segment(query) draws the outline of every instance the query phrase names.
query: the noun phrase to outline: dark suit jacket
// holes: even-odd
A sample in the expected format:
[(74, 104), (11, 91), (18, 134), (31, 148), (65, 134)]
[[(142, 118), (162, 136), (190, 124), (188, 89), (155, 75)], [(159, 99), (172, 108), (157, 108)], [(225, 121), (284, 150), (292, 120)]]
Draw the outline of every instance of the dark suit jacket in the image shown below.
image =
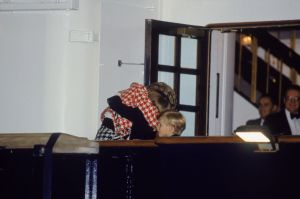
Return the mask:
[(259, 119), (248, 120), (246, 123), (246, 125), (260, 125), (261, 121), (261, 118), (257, 118)]
[(288, 122), (285, 112), (285, 109), (283, 109), (283, 110), (277, 113), (274, 113), (268, 116), (265, 121), (264, 124), (265, 125), (268, 127), (273, 135), (291, 135), (291, 129)]

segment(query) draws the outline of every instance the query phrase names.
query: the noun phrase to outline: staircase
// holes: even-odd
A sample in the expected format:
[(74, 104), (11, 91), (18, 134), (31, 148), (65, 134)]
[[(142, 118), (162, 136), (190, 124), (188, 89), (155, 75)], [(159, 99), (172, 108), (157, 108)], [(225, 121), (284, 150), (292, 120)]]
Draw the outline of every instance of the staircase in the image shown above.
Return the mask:
[[(297, 78), (300, 71), (300, 57), (297, 52), (283, 43), (278, 37), (274, 36), (276, 33), (260, 29), (253, 30), (246, 30), (238, 34), (236, 42), (235, 77), (235, 91), (237, 92), (251, 103), (255, 105), (259, 97), (263, 94), (270, 94), (279, 106), (282, 102), (282, 97), (287, 87), (292, 84), (297, 82)], [(293, 48), (295, 46), (295, 40), (290, 40), (294, 42)], [(249, 42), (244, 42), (247, 37)]]

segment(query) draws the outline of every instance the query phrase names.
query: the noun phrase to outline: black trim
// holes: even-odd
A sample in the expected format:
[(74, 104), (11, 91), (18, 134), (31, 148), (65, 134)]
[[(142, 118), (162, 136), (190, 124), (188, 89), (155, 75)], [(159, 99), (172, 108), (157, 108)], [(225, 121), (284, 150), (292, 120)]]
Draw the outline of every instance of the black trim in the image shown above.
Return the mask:
[(157, 67), (159, 71), (170, 72), (178, 73), (189, 74), (195, 75), (200, 74), (201, 70), (200, 69), (196, 69), (186, 68), (178, 67), (163, 65), (158, 65), (158, 67)]
[(200, 107), (200, 106), (185, 105), (184, 105), (181, 104), (177, 106), (179, 110), (190, 112), (195, 112), (199, 111)]
[(52, 199), (52, 166), (53, 162), (52, 151), (55, 144), (57, 140), (60, 135), (60, 133), (52, 133), (45, 147), (44, 159), (43, 176), (43, 199)]
[(216, 79), (218, 80), (216, 80), (217, 82), (216, 97), (216, 113), (215, 117), (218, 118), (219, 116), (219, 91), (220, 87), (219, 89), (220, 85), (219, 87), (220, 81), (220, 74), (219, 73), (215, 74), (217, 75)]

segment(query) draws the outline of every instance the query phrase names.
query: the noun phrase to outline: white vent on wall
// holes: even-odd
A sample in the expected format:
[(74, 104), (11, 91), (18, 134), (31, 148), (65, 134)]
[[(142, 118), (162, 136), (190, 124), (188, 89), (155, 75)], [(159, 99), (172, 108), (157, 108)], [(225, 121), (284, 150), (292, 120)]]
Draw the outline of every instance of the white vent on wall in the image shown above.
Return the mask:
[(79, 7), (79, 0), (0, 0), (0, 11), (7, 11), (36, 10), (77, 10)]

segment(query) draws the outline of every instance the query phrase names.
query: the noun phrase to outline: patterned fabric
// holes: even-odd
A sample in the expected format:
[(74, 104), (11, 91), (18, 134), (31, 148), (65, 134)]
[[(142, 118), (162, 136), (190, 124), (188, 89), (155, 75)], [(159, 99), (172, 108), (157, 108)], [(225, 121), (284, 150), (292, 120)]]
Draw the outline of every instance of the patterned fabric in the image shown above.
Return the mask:
[(148, 96), (148, 92), (145, 86), (142, 85), (137, 83), (132, 83), (129, 89), (121, 91), (120, 91), (122, 103), (126, 105), (134, 108), (138, 107), (142, 112), (145, 118), (149, 124), (153, 129), (155, 129), (158, 123), (157, 118), (159, 114), (159, 113), (158, 109), (154, 106)]
[[(148, 92), (145, 86), (137, 83), (132, 83), (130, 88), (119, 92), (122, 103), (130, 107), (135, 108), (137, 107), (143, 114), (146, 120), (151, 128), (155, 129), (158, 123), (157, 116), (158, 118), (159, 113), (158, 109), (154, 106), (148, 96)], [(108, 107), (102, 112), (101, 117), (102, 122), (104, 118), (107, 118), (107, 114), (112, 120), (114, 125), (115, 131), (109, 128), (104, 128), (102, 125), (99, 130), (96, 137), (97, 140), (107, 140), (115, 138), (124, 138), (129, 135), (132, 127), (132, 122), (122, 117), (117, 113)]]
[(117, 134), (118, 135), (124, 137), (128, 135), (132, 126), (132, 123), (128, 120), (127, 119), (122, 117), (117, 113), (108, 107), (102, 112), (101, 117), (102, 122), (103, 120), (103, 119), (109, 115), (109, 118), (111, 118), (113, 122), (115, 130), (115, 131)]
[(97, 133), (95, 140), (118, 140), (122, 139), (122, 137), (114, 132), (114, 130), (102, 124)]

